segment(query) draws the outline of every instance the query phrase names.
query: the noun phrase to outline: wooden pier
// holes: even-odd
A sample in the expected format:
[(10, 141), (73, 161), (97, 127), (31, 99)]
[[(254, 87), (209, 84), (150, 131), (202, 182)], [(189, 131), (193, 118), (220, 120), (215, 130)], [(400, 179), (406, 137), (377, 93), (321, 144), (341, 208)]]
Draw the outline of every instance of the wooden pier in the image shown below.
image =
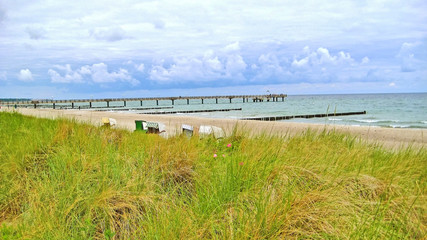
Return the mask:
[(242, 103), (249, 102), (274, 102), (283, 101), (288, 96), (285, 94), (269, 94), (267, 95), (238, 95), (216, 96), (190, 96), (168, 97), (160, 97), (138, 98), (116, 98), (94, 99), (80, 99), (58, 100), (49, 99), (16, 101), (0, 102), (0, 105), (12, 107), (16, 107), (29, 106), (36, 108), (40, 106), (47, 107), (45, 106), (50, 106), (54, 109), (57, 107), (61, 107), (63, 106), (56, 106), (56, 104), (70, 103), (72, 109), (77, 108), (76, 103), (88, 103), (88, 107), (84, 108), (94, 108), (91, 103), (98, 102), (105, 102), (108, 109), (111, 102), (123, 102), (123, 106), (120, 107), (126, 107), (127, 102), (132, 101), (140, 101), (141, 107), (144, 101), (155, 101), (157, 106), (159, 105), (159, 101), (170, 101), (173, 106), (177, 100), (186, 100), (186, 104), (189, 105), (191, 99), (193, 103), (196, 101), (199, 103), (204, 104), (204, 100), (211, 99), (215, 99), (215, 103), (218, 104), (218, 99), (228, 99), (230, 104), (235, 99), (241, 99)]
[(241, 120), (249, 120), (268, 121), (272, 121), (287, 120), (297, 118), (318, 118), (334, 116), (342, 116), (355, 115), (359, 115), (366, 114), (366, 111), (361, 111), (363, 112), (349, 112), (337, 113), (317, 114), (303, 115), (283, 116), (262, 117), (245, 118), (241, 118)]

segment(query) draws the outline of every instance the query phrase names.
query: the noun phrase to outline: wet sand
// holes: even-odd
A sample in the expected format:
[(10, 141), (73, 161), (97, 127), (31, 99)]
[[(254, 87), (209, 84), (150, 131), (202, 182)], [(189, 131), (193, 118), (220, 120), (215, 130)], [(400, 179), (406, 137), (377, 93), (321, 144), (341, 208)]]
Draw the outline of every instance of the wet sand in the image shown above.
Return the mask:
[(142, 120), (156, 122), (160, 122), (166, 125), (166, 130), (169, 136), (173, 135), (180, 132), (181, 123), (191, 125), (197, 128), (201, 125), (211, 125), (223, 128), (226, 134), (230, 134), (235, 126), (253, 135), (265, 133), (267, 134), (285, 136), (285, 135), (292, 136), (303, 132), (309, 129), (315, 131), (334, 131), (351, 134), (351, 135), (369, 143), (378, 144), (390, 149), (395, 149), (404, 148), (410, 146), (417, 148), (427, 147), (427, 129), (397, 129), (376, 127), (333, 125), (314, 124), (285, 122), (272, 122), (244, 120), (209, 118), (175, 115), (148, 115), (129, 113), (124, 113), (82, 110), (66, 110), (38, 109), (20, 108), (16, 109), (2, 107), (0, 111), (16, 111), (22, 114), (51, 119), (62, 118), (74, 119), (78, 121), (88, 123), (99, 126), (103, 117), (108, 117), (116, 119), (117, 123), (116, 127), (126, 129), (131, 131), (135, 130), (135, 120)]

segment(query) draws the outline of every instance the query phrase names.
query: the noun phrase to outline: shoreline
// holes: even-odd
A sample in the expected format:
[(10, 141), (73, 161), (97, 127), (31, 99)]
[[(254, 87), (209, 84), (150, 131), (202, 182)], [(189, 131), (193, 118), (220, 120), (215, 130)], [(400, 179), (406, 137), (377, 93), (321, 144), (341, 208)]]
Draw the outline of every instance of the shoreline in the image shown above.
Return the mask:
[(101, 121), (102, 117), (107, 117), (116, 119), (117, 123), (116, 127), (131, 131), (135, 130), (135, 120), (143, 120), (163, 123), (166, 127), (166, 132), (170, 136), (180, 132), (181, 124), (191, 125), (198, 128), (201, 125), (211, 125), (221, 127), (225, 132), (227, 136), (232, 132), (235, 126), (249, 132), (250, 135), (257, 135), (265, 133), (270, 135), (287, 136), (292, 136), (303, 133), (308, 130), (318, 131), (336, 131), (342, 133), (349, 134), (361, 140), (373, 144), (378, 144), (389, 149), (398, 149), (408, 147), (423, 148), (427, 146), (427, 129), (415, 129), (389, 128), (366, 126), (355, 126), (305, 123), (291, 122), (272, 122), (218, 118), (208, 118), (188, 116), (164, 115), (150, 115), (129, 113), (103, 112), (87, 110), (65, 110), (17, 108), (17, 109), (2, 107), (0, 111), (7, 111), (11, 112), (15, 111), (24, 115), (53, 119), (60, 118), (74, 119), (80, 122), (89, 123), (98, 126), (102, 125)]

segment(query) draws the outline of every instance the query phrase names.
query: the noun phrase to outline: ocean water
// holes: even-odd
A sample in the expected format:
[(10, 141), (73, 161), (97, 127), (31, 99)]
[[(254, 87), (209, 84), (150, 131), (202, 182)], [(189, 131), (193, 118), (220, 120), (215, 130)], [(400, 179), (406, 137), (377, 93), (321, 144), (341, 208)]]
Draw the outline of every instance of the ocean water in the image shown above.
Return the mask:
[[(143, 101), (142, 107), (139, 101), (135, 102), (127, 102), (126, 108), (134, 108), (141, 107), (146, 108), (155, 107), (174, 107), (169, 109), (145, 110), (138, 110), (122, 111), (121, 108), (111, 108), (110, 111), (117, 111), (125, 113), (137, 113), (152, 112), (200, 110), (215, 109), (229, 109), (242, 108), (242, 111), (213, 112), (195, 113), (186, 113), (181, 115), (196, 116), (210, 118), (233, 118), (264, 117), (329, 113), (340, 112), (352, 112), (367, 111), (366, 115), (356, 115), (318, 118), (282, 120), (282, 121), (360, 126), (371, 126), (393, 128), (427, 128), (427, 93), (411, 93), (407, 94), (360, 94), (326, 95), (290, 95), (282, 102), (280, 98), (278, 102), (263, 102), (253, 103), (252, 101), (243, 103), (242, 99), (233, 99), (231, 105), (228, 99), (220, 99), (217, 105), (214, 99), (205, 99), (203, 105), (200, 100), (190, 100), (190, 105), (187, 105), (187, 100), (176, 100), (173, 106), (169, 100), (159, 101), (159, 106), (157, 106), (155, 101)], [(109, 106), (123, 106), (123, 102), (111, 102)], [(105, 107), (107, 103), (93, 103), (93, 106)]]

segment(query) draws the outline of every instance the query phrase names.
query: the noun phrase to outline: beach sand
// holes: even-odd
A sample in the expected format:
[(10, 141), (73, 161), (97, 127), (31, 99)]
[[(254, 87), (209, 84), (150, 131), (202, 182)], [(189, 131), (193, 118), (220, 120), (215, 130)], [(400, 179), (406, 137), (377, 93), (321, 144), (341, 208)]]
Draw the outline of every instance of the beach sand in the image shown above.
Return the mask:
[(265, 133), (267, 134), (283, 136), (291, 136), (302, 133), (309, 129), (315, 131), (335, 131), (344, 133), (348, 133), (355, 137), (373, 144), (378, 144), (390, 149), (398, 149), (410, 146), (417, 148), (427, 147), (427, 129), (399, 129), (375, 127), (357, 126), (329, 125), (286, 122), (272, 122), (245, 120), (206, 118), (176, 115), (148, 115), (129, 113), (123, 113), (85, 110), (67, 110), (37, 109), (21, 108), (15, 109), (2, 107), (0, 111), (16, 111), (22, 114), (51, 119), (60, 118), (74, 119), (78, 121), (88, 123), (99, 126), (103, 117), (107, 117), (116, 119), (117, 123), (116, 127), (126, 129), (131, 131), (135, 130), (135, 120), (142, 120), (156, 122), (160, 122), (166, 125), (166, 130), (169, 136), (173, 135), (180, 132), (181, 123), (191, 125), (197, 128), (201, 125), (211, 125), (223, 128), (226, 134), (230, 134), (235, 126), (253, 135)]

